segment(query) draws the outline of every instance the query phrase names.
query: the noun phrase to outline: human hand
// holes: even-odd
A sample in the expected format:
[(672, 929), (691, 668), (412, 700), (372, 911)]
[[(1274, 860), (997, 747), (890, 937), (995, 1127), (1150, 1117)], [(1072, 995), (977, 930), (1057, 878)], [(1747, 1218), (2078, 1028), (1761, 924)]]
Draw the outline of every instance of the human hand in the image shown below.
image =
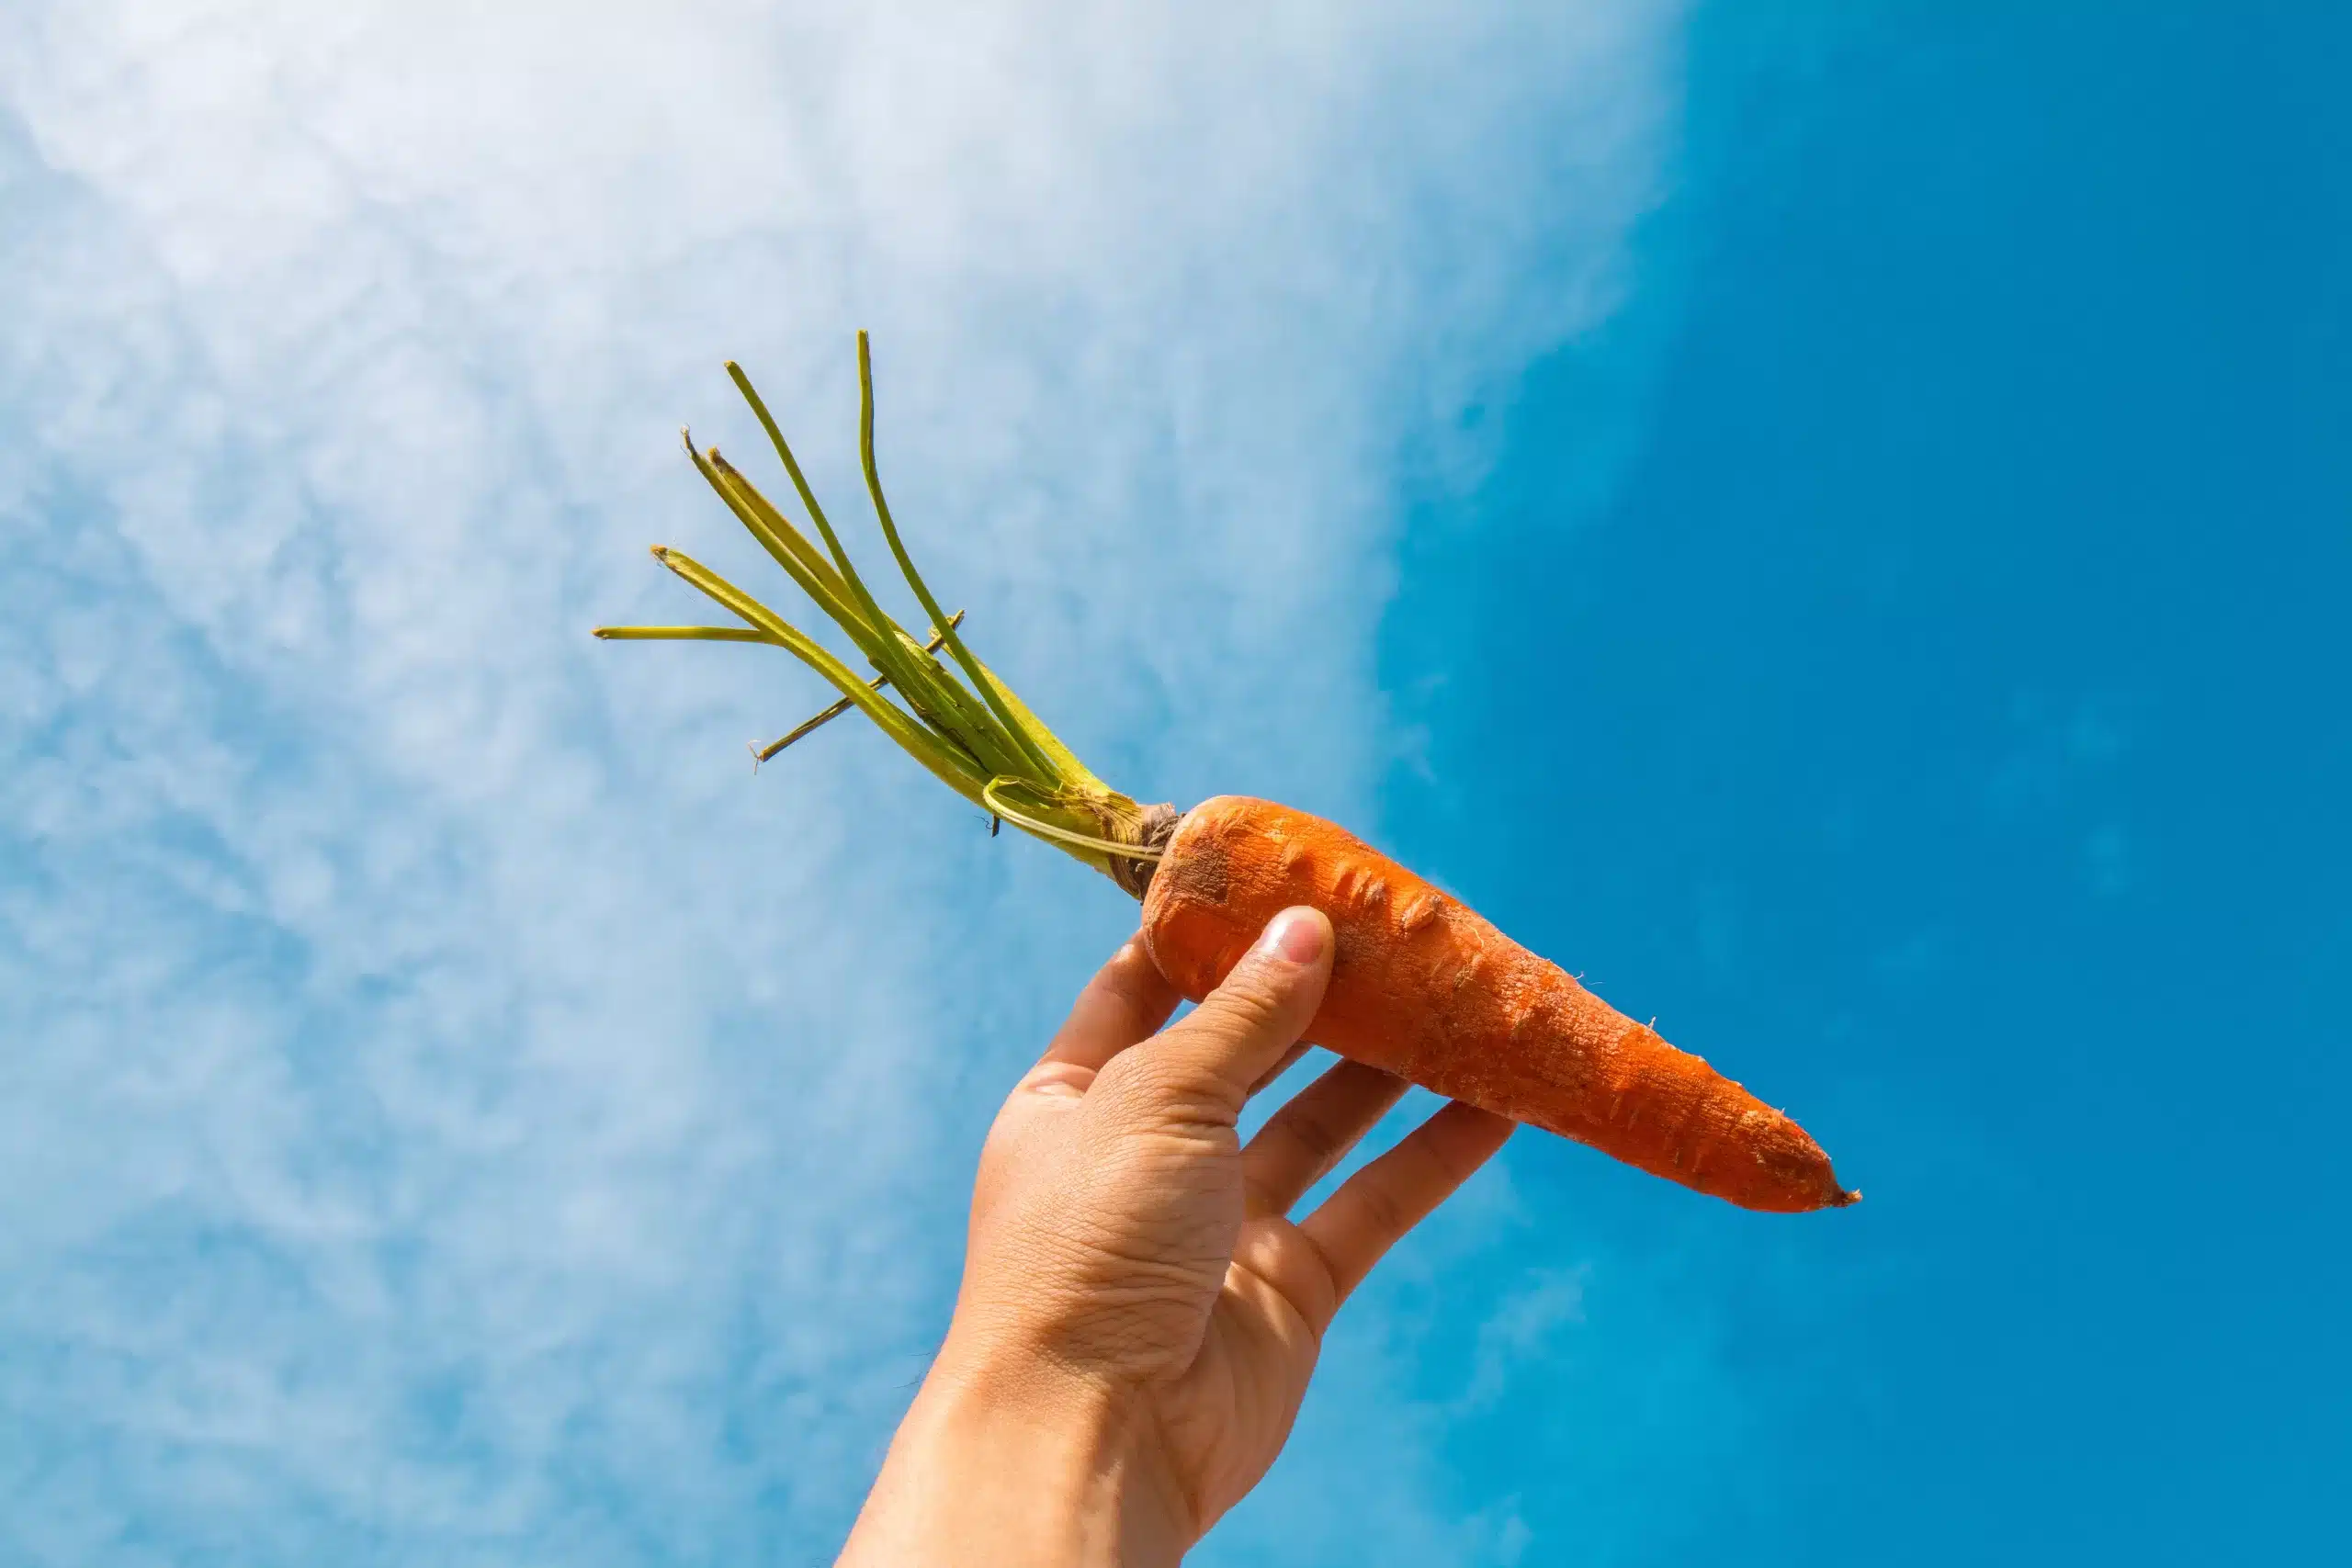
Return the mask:
[(994, 1123), (979, 1159), (962, 1288), (945, 1344), (898, 1436), (842, 1561), (845, 1564), (1173, 1562), (1265, 1473), (1289, 1434), (1331, 1316), (1382, 1255), (1501, 1146), (1513, 1123), (1460, 1102), (1448, 1105), (1295, 1224), (1286, 1214), (1400, 1097), (1403, 1081), (1356, 1063), (1339, 1063), (1277, 1111), (1244, 1148), (1236, 1127), (1246, 1100), (1293, 1061), (1329, 976), (1332, 931), (1320, 912), (1300, 908), (1279, 915), (1223, 986), (1183, 1021), (1159, 1031), (1179, 998), (1133, 939), (1091, 980), (1046, 1053), (1017, 1086)]

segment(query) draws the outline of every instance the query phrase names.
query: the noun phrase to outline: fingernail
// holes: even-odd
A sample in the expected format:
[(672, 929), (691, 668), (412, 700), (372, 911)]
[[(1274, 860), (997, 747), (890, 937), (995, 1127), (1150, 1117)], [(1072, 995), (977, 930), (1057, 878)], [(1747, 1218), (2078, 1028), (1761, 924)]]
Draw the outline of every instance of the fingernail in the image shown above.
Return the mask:
[(1261, 941), (1263, 950), (1296, 964), (1311, 964), (1321, 955), (1325, 941), (1324, 924), (1309, 908), (1292, 908), (1280, 913), (1267, 927)]

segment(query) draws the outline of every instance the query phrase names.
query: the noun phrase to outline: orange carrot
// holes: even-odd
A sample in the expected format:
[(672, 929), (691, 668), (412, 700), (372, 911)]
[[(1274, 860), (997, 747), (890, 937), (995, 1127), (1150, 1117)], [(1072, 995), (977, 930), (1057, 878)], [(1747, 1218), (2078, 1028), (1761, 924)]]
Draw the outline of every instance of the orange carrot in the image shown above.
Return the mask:
[(1342, 1055), (1388, 1071), (1437, 1092), (1588, 1144), (1628, 1164), (1749, 1209), (1796, 1213), (1853, 1202), (1821, 1150), (1795, 1122), (1591, 994), (1557, 965), (1532, 953), (1462, 904), (1327, 820), (1258, 798), (1223, 795), (1184, 812), (1149, 882), (1142, 908), (1145, 942), (1158, 968), (1187, 997), (1199, 1001), (1225, 979), (1270, 918), (1286, 907), (1311, 904), (1331, 918), (1338, 943), (1329, 989), (1306, 1037)]
[(1286, 906), (1312, 904), (1331, 917), (1338, 941), (1331, 984), (1306, 1038), (1439, 1092), (1585, 1143), (1640, 1168), (1753, 1210), (1800, 1212), (1852, 1203), (1822, 1151), (1796, 1122), (1607, 1004), (1453, 898), (1328, 821), (1260, 799), (1222, 795), (1184, 811), (1141, 804), (1099, 780), (971, 652), (912, 564), (883, 494), (874, 455), (872, 384), (867, 341), (859, 333), (862, 466), (880, 529), (933, 629), (922, 641), (884, 610), (848, 557), (774, 421), (739, 368), (727, 367), (784, 463), (822, 548), (717, 452), (687, 451), (703, 477), (775, 562), (848, 637), (876, 673), (867, 678), (754, 597), (679, 552), (657, 547), (657, 558), (741, 621), (741, 626), (603, 627), (599, 637), (763, 643), (786, 649), (824, 677), (842, 700), (756, 755), (764, 760), (854, 705), (950, 788), (990, 815), (1073, 854), (1143, 901), (1144, 937), (1153, 960), (1179, 991), (1198, 1001), (1222, 981), (1269, 919)]

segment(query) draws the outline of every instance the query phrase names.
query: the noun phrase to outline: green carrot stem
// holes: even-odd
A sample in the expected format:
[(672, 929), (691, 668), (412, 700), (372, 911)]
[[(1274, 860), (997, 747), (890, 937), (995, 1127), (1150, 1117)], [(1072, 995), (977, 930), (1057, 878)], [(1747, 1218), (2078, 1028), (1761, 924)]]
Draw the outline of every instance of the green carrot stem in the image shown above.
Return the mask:
[[(761, 541), (773, 551), (778, 546), (785, 547), (805, 574), (824, 584), (829, 592), (846, 602), (857, 603), (835, 567), (799, 530), (713, 446), (696, 466), (715, 471), (719, 480), (737, 488), (775, 536), (774, 544), (764, 537)], [(684, 432), (691, 458), (695, 451), (690, 432)], [(779, 557), (779, 562), (789, 573), (795, 570)]]
[(1001, 794), (1007, 786), (1029, 787), (1026, 781), (1002, 774), (983, 786), (982, 802), (995, 815), (1039, 837), (1064, 846), (1090, 852), (1089, 858), (1107, 856), (1156, 863), (1163, 857), (1163, 850), (1123, 843), (1094, 834), (1075, 831), (1031, 816), (1005, 803)]
[[(754, 747), (753, 753), (758, 762), (764, 763), (798, 740), (852, 710), (854, 703), (843, 697), (809, 718), (765, 748)], [(870, 690), (880, 691), (888, 682), (888, 675), (876, 675), (867, 682)], [(928, 653), (941, 645), (942, 637), (935, 632), (924, 652)], [(965, 612), (957, 611), (950, 622), (961, 621)], [(746, 636), (764, 639), (761, 634), (752, 633)]]
[(778, 640), (764, 631), (752, 627), (671, 626), (601, 626), (594, 629), (593, 636), (605, 640), (695, 640), (776, 645)]
[(902, 573), (933, 623), (946, 631), (948, 648), (989, 706), (1034, 764), (1035, 781), (1049, 789), (1062, 783), (1060, 771), (1012, 713), (954, 628), (945, 626), (944, 613), (914, 566), (896, 527), (881, 487), (875, 453), (874, 426), (875, 412), (868, 337), (862, 329), (856, 338), (860, 389), (860, 456), (868, 491), (885, 536)]
[(747, 528), (825, 613), (848, 633), (873, 664), (893, 679), (919, 718), (989, 765), (999, 769), (1019, 766), (1023, 759), (1011, 737), (1003, 734), (985, 705), (970, 697), (867, 593), (837, 572), (742, 473), (713, 449), (707, 459), (695, 454), (696, 467)]
[[(895, 626), (868, 588), (818, 501), (778, 424), (741, 367), (730, 359), (724, 367), (774, 446), (810, 519), (824, 542), (842, 581), (868, 621), (876, 626)], [(1002, 731), (984, 703), (977, 705), (943, 669), (925, 684), (924, 696), (957, 710), (955, 727), (963, 741), (978, 755), (993, 758), (1001, 766), (1018, 768), (1024, 761), (1016, 734)], [(934, 604), (924, 605), (934, 626), (940, 625), (940, 612)], [(913, 639), (898, 628), (910, 645)], [(937, 671), (926, 657), (923, 662)]]
[(741, 473), (713, 453), (707, 460), (688, 440), (688, 452), (701, 474), (745, 527), (818, 606), (850, 636), (868, 660), (895, 680), (919, 719), (950, 743), (989, 766), (1000, 766), (1009, 750), (1002, 741), (984, 728), (976, 736), (942, 715), (972, 705), (955, 702), (956, 694), (941, 692), (937, 666), (908, 659), (899, 643), (899, 630), (885, 617), (885, 627), (873, 625), (844, 598), (841, 580), (797, 531)]
[(1066, 790), (1096, 791), (1109, 797), (1116, 794), (1098, 777), (1053, 733), (985, 663), (975, 660), (989, 687), (993, 690), (1023, 730), (1054, 761), (1062, 773), (1061, 787)]
[[(1142, 842), (1161, 807), (1146, 808), (1097, 778), (965, 645), (956, 627), (963, 615), (946, 617), (910, 558), (881, 489), (875, 454), (875, 414), (869, 344), (864, 332), (858, 333), (861, 466), (880, 525), (900, 571), (937, 629), (924, 646), (883, 610), (854, 568), (771, 415), (737, 365), (727, 367), (775, 447), (826, 548), (822, 553), (753, 484), (714, 449), (707, 458), (686, 441), (698, 472), (774, 559), (874, 665), (879, 674), (869, 682), (795, 626), (733, 584), (682, 553), (657, 547), (662, 563), (743, 622), (743, 626), (606, 626), (596, 631), (607, 639), (760, 642), (784, 647), (835, 687), (842, 699), (765, 750), (766, 757), (854, 705), (960, 796), (1104, 873), (1133, 892), (1133, 862), (1154, 858)], [(1006, 791), (1021, 791), (1037, 806), (1014, 805)], [(933, 657), (944, 643), (954, 658), (953, 668)], [(904, 709), (883, 694), (894, 686)]]
[(731, 360), (725, 363), (725, 369), (752, 409), (784, 465), (803, 504), (844, 580), (854, 586), (861, 602), (872, 602), (872, 595), (863, 588), (862, 579), (825, 515), (779, 427), (739, 363)]
[(880, 696), (834, 655), (737, 587), (681, 552), (656, 546), (653, 553), (668, 569), (753, 626), (765, 631), (833, 684), (902, 748), (965, 798), (982, 805), (980, 793), (992, 776), (966, 753), (951, 747)]

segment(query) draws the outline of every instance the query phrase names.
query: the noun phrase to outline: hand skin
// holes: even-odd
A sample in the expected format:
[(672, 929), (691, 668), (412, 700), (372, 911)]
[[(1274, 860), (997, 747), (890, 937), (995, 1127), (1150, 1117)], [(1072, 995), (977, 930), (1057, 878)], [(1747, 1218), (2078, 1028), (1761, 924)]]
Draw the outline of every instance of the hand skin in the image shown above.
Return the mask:
[(1289, 1434), (1333, 1314), (1385, 1251), (1498, 1149), (1513, 1123), (1464, 1104), (1450, 1103), (1295, 1224), (1287, 1213), (1397, 1100), (1405, 1084), (1378, 1070), (1342, 1061), (1290, 1100), (1242, 1147), (1236, 1126), (1247, 1099), (1289, 1065), (1329, 979), (1333, 936), (1323, 914), (1303, 908), (1279, 914), (1224, 986), (1178, 1024), (1160, 1029), (1179, 999), (1133, 939), (1087, 985), (1062, 1030), (1001, 1110), (979, 1157), (962, 1287), (944, 1346), (899, 1431), (840, 1561), (843, 1568), (1173, 1563), (1264, 1475)]

